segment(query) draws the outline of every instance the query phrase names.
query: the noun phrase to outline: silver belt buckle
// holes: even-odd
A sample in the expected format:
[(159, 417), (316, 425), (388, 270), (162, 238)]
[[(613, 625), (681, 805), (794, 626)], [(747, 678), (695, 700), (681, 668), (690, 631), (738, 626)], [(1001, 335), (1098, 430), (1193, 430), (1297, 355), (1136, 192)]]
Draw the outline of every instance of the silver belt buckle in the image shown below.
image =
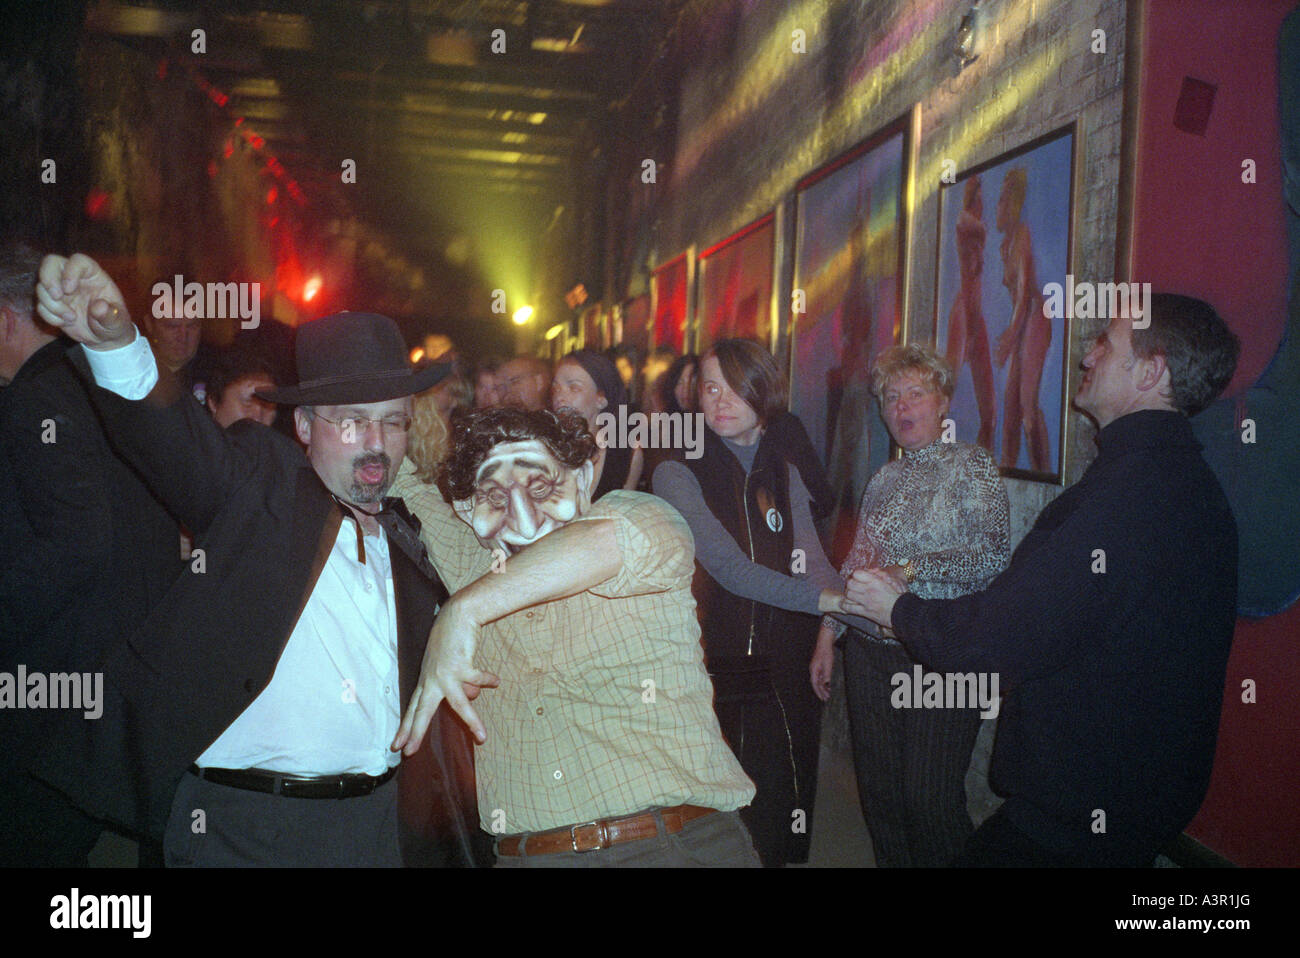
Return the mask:
[[(586, 853), (602, 849), (604, 842), (600, 834), (599, 823), (598, 819), (589, 822), (576, 824), (570, 827), (571, 847), (574, 853)], [(598, 829), (597, 834), (597, 843), (594, 848), (579, 849), (577, 841), (576, 832), (579, 828), (595, 827)]]

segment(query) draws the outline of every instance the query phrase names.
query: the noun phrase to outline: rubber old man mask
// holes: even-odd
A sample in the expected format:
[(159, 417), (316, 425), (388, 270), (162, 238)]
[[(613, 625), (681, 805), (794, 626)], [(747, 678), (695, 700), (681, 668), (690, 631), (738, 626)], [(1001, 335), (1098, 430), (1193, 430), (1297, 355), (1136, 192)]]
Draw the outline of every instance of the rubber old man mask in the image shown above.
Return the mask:
[(589, 508), (593, 465), (589, 460), (575, 469), (558, 462), (541, 440), (531, 439), (504, 443), (494, 446), (477, 470), (473, 497), (453, 502), (457, 513), (474, 531), (481, 541), (497, 546), (512, 554), (587, 512)]

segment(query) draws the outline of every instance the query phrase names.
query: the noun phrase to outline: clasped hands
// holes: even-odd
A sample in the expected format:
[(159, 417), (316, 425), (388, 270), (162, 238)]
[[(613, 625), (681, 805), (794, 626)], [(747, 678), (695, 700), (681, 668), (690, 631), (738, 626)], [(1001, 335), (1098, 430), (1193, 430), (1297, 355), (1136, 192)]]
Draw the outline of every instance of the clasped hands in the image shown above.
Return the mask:
[(856, 570), (847, 578), (843, 604), (843, 612), (869, 618), (885, 628), (892, 628), (892, 609), (899, 595), (906, 591), (906, 582), (899, 566)]

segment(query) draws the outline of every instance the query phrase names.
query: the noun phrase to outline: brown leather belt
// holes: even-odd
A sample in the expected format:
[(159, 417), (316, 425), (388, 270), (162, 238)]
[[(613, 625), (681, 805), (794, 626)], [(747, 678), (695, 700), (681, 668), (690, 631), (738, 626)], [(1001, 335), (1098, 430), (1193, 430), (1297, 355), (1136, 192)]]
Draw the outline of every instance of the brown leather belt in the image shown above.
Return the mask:
[(581, 823), (544, 832), (504, 837), (497, 841), (496, 854), (507, 856), (529, 856), (567, 852), (587, 852), (608, 848), (615, 845), (653, 837), (660, 834), (656, 815), (661, 816), (666, 834), (679, 833), (689, 822), (716, 813), (716, 809), (692, 805), (681, 805), (626, 817)]

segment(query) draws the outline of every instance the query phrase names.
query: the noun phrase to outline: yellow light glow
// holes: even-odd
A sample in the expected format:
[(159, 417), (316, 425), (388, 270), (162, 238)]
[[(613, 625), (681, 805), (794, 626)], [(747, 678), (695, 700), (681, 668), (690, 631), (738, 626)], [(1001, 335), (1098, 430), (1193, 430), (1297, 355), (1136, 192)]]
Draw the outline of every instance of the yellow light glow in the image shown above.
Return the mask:
[(563, 332), (564, 328), (564, 323), (553, 325), (546, 333), (544, 339), (547, 341), (553, 340)]
[(415, 347), (410, 354), (410, 362), (413, 364), (417, 363), (424, 358), (425, 352), (423, 347)]
[(532, 317), (534, 312), (532, 306), (523, 306), (514, 312), (512, 317), (514, 324), (521, 326), (527, 324)]
[(319, 292), (323, 284), (321, 277), (317, 274), (309, 278), (304, 287), (303, 298), (304, 302), (311, 302)]

